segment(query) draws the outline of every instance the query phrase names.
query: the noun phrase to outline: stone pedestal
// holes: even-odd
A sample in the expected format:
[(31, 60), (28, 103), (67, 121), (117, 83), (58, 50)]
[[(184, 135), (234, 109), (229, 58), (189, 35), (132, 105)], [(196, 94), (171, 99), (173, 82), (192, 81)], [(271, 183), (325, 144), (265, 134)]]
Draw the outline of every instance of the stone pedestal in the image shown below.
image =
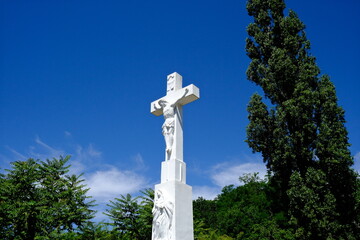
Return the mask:
[(193, 229), (193, 219), (192, 196), (192, 187), (184, 183), (177, 181), (170, 181), (155, 185), (155, 194), (160, 191), (168, 203), (168, 205), (172, 207), (172, 212), (171, 225), (165, 227), (165, 230), (169, 232), (169, 236), (164, 236), (164, 238), (158, 237), (153, 237), (153, 240), (194, 240)]

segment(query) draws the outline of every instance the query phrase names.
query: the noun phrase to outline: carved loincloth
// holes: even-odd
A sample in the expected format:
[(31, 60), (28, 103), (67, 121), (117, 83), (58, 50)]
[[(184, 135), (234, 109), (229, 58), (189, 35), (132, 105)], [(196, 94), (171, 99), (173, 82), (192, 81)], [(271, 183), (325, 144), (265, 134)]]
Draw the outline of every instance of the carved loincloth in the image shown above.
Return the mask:
[(166, 119), (162, 126), (162, 133), (163, 135), (168, 134), (173, 134), (174, 132), (174, 128), (175, 122), (173, 118), (171, 119)]

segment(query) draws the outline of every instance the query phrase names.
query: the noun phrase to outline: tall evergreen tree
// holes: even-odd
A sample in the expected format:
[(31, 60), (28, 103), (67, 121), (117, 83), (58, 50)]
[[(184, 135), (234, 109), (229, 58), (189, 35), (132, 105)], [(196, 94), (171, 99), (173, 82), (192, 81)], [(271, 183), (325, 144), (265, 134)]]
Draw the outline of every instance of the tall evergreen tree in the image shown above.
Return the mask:
[[(254, 22), (249, 24), (247, 29), (249, 36), (246, 43), (247, 54), (251, 60), (247, 73), (248, 79), (262, 88), (265, 96), (269, 101), (268, 106), (259, 94), (254, 94), (249, 102), (248, 109), (250, 122), (247, 129), (247, 142), (254, 152), (260, 152), (267, 166), (270, 176), (270, 182), (273, 189), (273, 211), (289, 214), (299, 227), (299, 238), (306, 236), (310, 238), (324, 239), (333, 237), (337, 239), (346, 238), (345, 233), (356, 234), (356, 217), (358, 213), (355, 207), (356, 175), (352, 169), (353, 159), (350, 152), (343, 110), (337, 103), (335, 89), (328, 76), (320, 76), (320, 71), (309, 51), (311, 46), (305, 35), (305, 26), (291, 9), (286, 17), (284, 13), (285, 7), (284, 0), (249, 0), (247, 4), (248, 14), (254, 18)], [(338, 223), (337, 227), (328, 230), (329, 235), (322, 232), (310, 233), (315, 229), (321, 229), (320, 225), (327, 221), (319, 221), (310, 226), (308, 218), (296, 203), (300, 201), (305, 188), (312, 192), (313, 199), (305, 199), (309, 201), (328, 199), (327, 206), (331, 203), (332, 223)], [(310, 185), (309, 176), (322, 178)], [(328, 190), (317, 190), (320, 183)], [(312, 218), (322, 217), (326, 219), (326, 213), (320, 216), (313, 215)], [(295, 184), (301, 179), (304, 184)]]

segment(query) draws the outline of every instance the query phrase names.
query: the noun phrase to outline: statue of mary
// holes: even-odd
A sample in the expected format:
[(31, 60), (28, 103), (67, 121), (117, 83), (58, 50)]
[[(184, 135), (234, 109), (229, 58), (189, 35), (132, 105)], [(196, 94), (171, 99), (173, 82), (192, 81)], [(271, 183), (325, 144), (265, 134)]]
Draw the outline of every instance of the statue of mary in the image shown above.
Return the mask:
[(164, 194), (161, 190), (157, 190), (155, 193), (154, 206), (152, 210), (153, 216), (154, 216), (153, 220), (152, 235), (152, 240), (171, 240), (172, 221), (173, 213), (173, 203), (169, 201), (166, 200), (166, 196), (164, 196)]

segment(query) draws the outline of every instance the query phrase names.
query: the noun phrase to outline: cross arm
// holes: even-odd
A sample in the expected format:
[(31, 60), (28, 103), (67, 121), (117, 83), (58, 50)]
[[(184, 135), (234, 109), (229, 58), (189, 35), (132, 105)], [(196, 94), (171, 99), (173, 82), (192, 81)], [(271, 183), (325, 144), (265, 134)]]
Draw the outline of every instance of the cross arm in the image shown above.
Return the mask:
[[(157, 116), (159, 116), (163, 114), (163, 112), (161, 108), (158, 104), (159, 100), (164, 100), (169, 102), (174, 101), (174, 102), (178, 99), (181, 98), (179, 101), (178, 104), (183, 105), (185, 105), (196, 100), (200, 98), (200, 93), (199, 88), (192, 84), (188, 86), (173, 92), (168, 93), (165, 97), (159, 99), (151, 103), (151, 113)], [(185, 89), (188, 89), (188, 93), (182, 98), (181, 99), (185, 92)]]

